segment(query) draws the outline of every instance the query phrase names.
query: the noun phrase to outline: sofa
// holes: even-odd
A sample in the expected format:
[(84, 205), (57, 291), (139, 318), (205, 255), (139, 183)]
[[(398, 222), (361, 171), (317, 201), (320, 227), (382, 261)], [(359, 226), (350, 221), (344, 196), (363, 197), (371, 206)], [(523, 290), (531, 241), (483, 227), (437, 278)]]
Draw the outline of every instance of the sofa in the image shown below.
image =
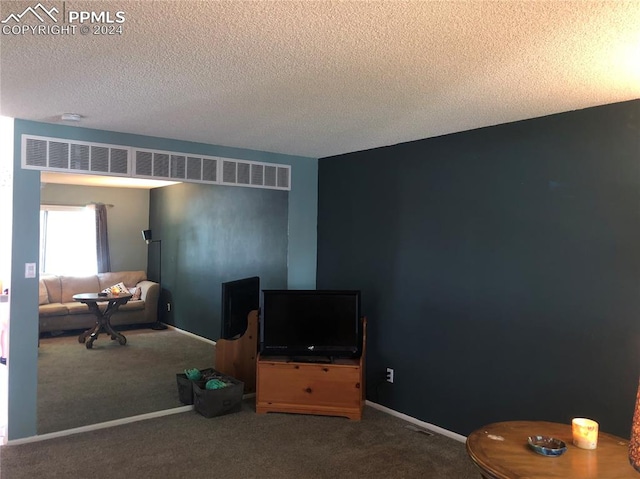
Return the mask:
[[(124, 271), (101, 273), (85, 277), (71, 276), (43, 275), (39, 281), (39, 332), (54, 332), (67, 330), (88, 329), (96, 324), (96, 316), (90, 312), (87, 305), (73, 300), (73, 295), (80, 293), (96, 293), (123, 283), (134, 296), (111, 316), (111, 322), (112, 326), (151, 323), (155, 323), (158, 318), (158, 302), (160, 291), (160, 284), (147, 280), (145, 271)], [(106, 307), (106, 303), (101, 303), (102, 308)]]

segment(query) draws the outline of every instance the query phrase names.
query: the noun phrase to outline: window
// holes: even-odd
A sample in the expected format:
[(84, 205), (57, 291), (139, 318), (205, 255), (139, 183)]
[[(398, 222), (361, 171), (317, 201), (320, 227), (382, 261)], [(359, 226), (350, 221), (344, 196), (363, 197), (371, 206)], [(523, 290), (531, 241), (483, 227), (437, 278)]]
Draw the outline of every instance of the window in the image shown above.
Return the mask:
[(40, 272), (46, 274), (85, 276), (97, 273), (97, 259), (95, 213), (94, 208), (41, 205), (40, 216)]

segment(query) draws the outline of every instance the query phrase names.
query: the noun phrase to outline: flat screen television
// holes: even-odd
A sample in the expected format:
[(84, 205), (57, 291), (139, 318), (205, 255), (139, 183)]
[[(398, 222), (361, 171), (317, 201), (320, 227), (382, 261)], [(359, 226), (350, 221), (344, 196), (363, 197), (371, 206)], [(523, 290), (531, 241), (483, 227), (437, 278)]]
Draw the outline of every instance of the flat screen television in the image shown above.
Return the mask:
[(248, 324), (248, 315), (251, 311), (260, 309), (260, 279), (256, 276), (222, 283), (222, 302), (221, 325), (221, 339), (233, 339), (239, 337), (246, 331)]
[(360, 291), (348, 290), (263, 290), (261, 317), (261, 354), (296, 357), (356, 358), (361, 356), (362, 340), (360, 305)]

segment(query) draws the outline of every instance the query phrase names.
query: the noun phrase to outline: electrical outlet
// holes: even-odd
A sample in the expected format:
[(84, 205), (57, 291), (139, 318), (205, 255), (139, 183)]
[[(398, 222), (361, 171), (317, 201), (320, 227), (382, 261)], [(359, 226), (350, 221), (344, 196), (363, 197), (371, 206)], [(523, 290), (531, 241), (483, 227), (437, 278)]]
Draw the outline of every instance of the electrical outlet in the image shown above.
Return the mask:
[(391, 368), (387, 368), (386, 371), (386, 381), (390, 383), (393, 383), (394, 381), (394, 370)]

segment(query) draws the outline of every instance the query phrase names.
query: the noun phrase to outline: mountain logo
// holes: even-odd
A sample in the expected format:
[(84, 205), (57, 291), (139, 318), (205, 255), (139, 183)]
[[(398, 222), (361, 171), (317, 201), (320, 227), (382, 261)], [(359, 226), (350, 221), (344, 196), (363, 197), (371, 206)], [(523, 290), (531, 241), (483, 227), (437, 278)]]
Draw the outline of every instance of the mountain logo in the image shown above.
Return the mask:
[(0, 23), (5, 24), (12, 20), (17, 23), (20, 23), (23, 17), (29, 13), (36, 17), (43, 24), (45, 21), (44, 15), (42, 13), (46, 14), (50, 19), (57, 23), (57, 20), (53, 14), (59, 13), (59, 9), (53, 7), (48, 11), (40, 2), (34, 7), (29, 6), (20, 14), (11, 14), (5, 19), (0, 22)]

